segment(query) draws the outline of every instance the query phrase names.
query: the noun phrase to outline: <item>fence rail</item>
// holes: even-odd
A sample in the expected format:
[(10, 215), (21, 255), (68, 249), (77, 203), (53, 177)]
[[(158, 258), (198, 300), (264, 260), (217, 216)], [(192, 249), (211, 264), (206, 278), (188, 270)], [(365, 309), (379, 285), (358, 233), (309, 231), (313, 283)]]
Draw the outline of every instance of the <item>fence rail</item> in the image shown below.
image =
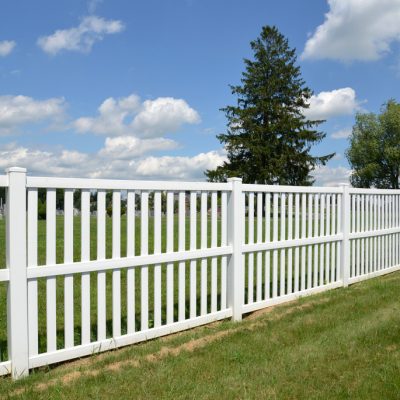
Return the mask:
[(335, 188), (256, 185), (243, 184), (237, 177), (226, 183), (125, 181), (115, 180), (29, 177), (23, 168), (9, 168), (5, 176), (0, 176), (0, 185), (7, 188), (6, 232), (4, 238), (6, 249), (6, 268), (0, 269), (0, 282), (7, 290), (8, 308), (0, 313), (0, 375), (11, 373), (14, 379), (27, 375), (30, 369), (146, 340), (226, 318), (239, 321), (243, 314), (299, 297), (343, 286), (400, 269), (400, 192), (391, 190), (354, 189), (344, 185)]

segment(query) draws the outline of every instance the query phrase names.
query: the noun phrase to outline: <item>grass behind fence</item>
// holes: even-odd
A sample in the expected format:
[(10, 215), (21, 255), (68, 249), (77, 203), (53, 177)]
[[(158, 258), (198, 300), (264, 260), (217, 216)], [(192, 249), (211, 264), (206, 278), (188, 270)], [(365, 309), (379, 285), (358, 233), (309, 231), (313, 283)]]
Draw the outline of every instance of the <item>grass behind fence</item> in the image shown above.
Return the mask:
[[(38, 279), (39, 341), (39, 352), (46, 351), (46, 278)], [(57, 348), (63, 348), (64, 344), (64, 277), (60, 276), (56, 278), (57, 286)], [(6, 308), (6, 283), (0, 286), (0, 360), (7, 359)], [(75, 345), (80, 344), (81, 328), (81, 275), (77, 273), (74, 277), (74, 313)], [(96, 341), (97, 333), (97, 272), (93, 272), (91, 276), (91, 339)], [(107, 337), (112, 337), (112, 271), (107, 271), (106, 276), (106, 305)], [(64, 241), (64, 216), (56, 216), (56, 263), (63, 263)], [(46, 220), (38, 220), (38, 265), (46, 265)], [(121, 329), (123, 334), (127, 332), (126, 275), (126, 269), (121, 269)], [(78, 215), (74, 220), (74, 261), (80, 261), (81, 247), (81, 220)], [(97, 218), (90, 218), (90, 260), (95, 260), (97, 256)], [(153, 311), (154, 271), (153, 266), (149, 266), (149, 327), (153, 326)], [(136, 329), (140, 329), (140, 267), (135, 272), (136, 297), (135, 301), (136, 315)], [(106, 258), (112, 258), (112, 218), (106, 217)], [(5, 265), (5, 221), (0, 219), (0, 265)], [(174, 263), (174, 320), (177, 321), (178, 277), (178, 263)], [(162, 321), (166, 320), (165, 310), (166, 294), (166, 267), (162, 264)], [(126, 216), (121, 216), (121, 257), (126, 256)], [(154, 219), (149, 216), (149, 231), (148, 240), (149, 254), (154, 252)], [(135, 254), (140, 255), (140, 217), (135, 217)], [(189, 317), (189, 274), (190, 262), (186, 262), (186, 317)], [(211, 260), (207, 259), (207, 273), (208, 312), (210, 312), (211, 272)], [(200, 261), (197, 260), (197, 313), (200, 309)], [(178, 250), (178, 216), (174, 214), (174, 250)], [(166, 218), (162, 217), (162, 252), (166, 251)], [(221, 257), (218, 257), (218, 308), (221, 302), (220, 293)], [(190, 222), (187, 216), (186, 221), (186, 249), (190, 248)], [(197, 248), (200, 248), (201, 241), (200, 220), (200, 215), (197, 215)], [(247, 267), (248, 259), (246, 255), (245, 260), (245, 299), (247, 299), (248, 281), (248, 272)], [(207, 237), (209, 247), (211, 244), (211, 221), (208, 217)], [(221, 239), (221, 222), (219, 218), (218, 223), (218, 246)], [(254, 294), (256, 291), (256, 268), (254, 268)], [(262, 222), (263, 237), (265, 237), (265, 218)], [(248, 221), (246, 220), (245, 229), (247, 242), (248, 232)], [(278, 270), (279, 272), (281, 251), (278, 251)], [(256, 238), (257, 224), (254, 224), (254, 238)], [(265, 286), (261, 285), (263, 299), (265, 294)], [(278, 238), (280, 235), (280, 220), (278, 220)], [(280, 285), (280, 276), (278, 272), (278, 290)], [(265, 254), (263, 254), (263, 267), (265, 262)], [(308, 260), (308, 252), (306, 252), (306, 264)], [(271, 220), (271, 239), (273, 225)], [(272, 259), (271, 261), (271, 277), (272, 275)], [(288, 261), (286, 256), (286, 267)], [(272, 286), (270, 292), (272, 294)]]

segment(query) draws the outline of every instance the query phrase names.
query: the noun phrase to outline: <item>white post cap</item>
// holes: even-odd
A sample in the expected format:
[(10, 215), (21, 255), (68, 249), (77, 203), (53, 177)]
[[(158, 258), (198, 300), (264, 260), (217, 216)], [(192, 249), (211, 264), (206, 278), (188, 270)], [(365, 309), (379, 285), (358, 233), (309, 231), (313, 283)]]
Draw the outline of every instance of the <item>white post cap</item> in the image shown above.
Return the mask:
[(26, 173), (27, 171), (27, 169), (26, 168), (16, 167), (8, 167), (10, 168), (6, 168), (5, 171), (6, 173), (15, 172)]

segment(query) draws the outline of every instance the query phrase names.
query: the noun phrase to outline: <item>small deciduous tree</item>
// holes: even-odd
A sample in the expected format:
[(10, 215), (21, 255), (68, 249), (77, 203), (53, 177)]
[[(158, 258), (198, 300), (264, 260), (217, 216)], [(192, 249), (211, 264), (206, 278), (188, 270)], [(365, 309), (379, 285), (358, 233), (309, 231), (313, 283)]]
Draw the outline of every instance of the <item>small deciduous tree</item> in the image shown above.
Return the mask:
[(400, 163), (400, 104), (392, 99), (383, 105), (380, 114), (368, 113), (357, 113), (355, 122), (350, 139), (350, 146), (346, 153), (347, 158), (352, 169), (352, 173), (350, 178), (352, 186), (369, 188), (370, 187), (399, 189)]

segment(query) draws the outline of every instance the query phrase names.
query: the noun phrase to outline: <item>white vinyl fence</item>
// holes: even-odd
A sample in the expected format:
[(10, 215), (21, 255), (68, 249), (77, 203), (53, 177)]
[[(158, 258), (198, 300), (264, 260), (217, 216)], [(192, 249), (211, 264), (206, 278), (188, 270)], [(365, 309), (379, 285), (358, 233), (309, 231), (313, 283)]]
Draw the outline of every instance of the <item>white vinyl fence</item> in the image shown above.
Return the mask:
[[(30, 369), (108, 350), (227, 318), (239, 321), (243, 314), (302, 296), (343, 286), (399, 269), (400, 213), (400, 191), (353, 189), (345, 185), (336, 188), (275, 186), (242, 184), (241, 179), (233, 178), (226, 183), (134, 181), (29, 177), (23, 168), (11, 168), (0, 179), (0, 186), (7, 189), (6, 232), (4, 236), (6, 248), (6, 268), (0, 269), (1, 303), (7, 301), (7, 309), (0, 312), (0, 375), (11, 373), (14, 378), (27, 375)], [(39, 220), (40, 191), (45, 190), (45, 220)], [(74, 199), (78, 194), (80, 201), (79, 216), (74, 208)], [(63, 210), (57, 209), (61, 195)], [(105, 207), (111, 201), (111, 210)]]

